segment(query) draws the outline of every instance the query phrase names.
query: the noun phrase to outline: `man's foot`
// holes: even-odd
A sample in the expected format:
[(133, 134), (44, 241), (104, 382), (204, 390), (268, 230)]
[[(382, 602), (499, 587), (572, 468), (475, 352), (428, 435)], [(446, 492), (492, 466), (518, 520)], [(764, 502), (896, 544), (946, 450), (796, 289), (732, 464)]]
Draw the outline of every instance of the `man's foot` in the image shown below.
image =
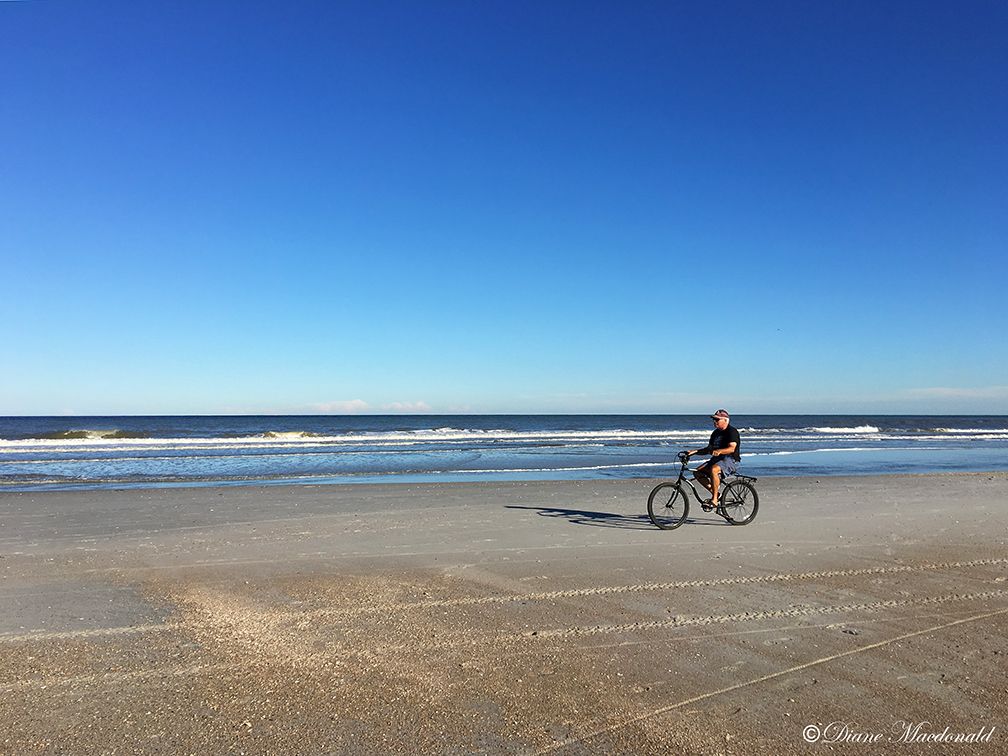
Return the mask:
[(719, 503), (712, 498), (706, 500), (701, 503), (702, 511), (708, 512), (713, 510), (719, 507)]

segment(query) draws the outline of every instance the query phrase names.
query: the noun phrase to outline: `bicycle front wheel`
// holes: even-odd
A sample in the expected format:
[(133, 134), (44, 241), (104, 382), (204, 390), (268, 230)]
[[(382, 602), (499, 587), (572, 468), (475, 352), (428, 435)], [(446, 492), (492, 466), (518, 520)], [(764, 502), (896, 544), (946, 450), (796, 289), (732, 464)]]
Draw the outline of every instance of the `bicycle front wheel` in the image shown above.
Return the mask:
[(757, 513), (759, 505), (759, 498), (756, 489), (750, 484), (744, 481), (736, 480), (727, 484), (721, 494), (720, 499), (720, 507), (727, 521), (734, 525), (745, 525), (752, 521)]
[(685, 491), (676, 483), (661, 483), (651, 493), (648, 500), (648, 513), (651, 520), (657, 527), (668, 530), (677, 528), (685, 521), (689, 510), (689, 502)]

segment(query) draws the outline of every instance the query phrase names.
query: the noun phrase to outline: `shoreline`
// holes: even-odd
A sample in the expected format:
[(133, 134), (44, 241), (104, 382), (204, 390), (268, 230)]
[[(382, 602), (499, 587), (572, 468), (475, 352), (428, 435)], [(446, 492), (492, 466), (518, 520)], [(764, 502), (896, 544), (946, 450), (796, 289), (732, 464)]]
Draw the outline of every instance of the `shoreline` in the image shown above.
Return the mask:
[[(9, 488), (0, 488), (0, 499), (5, 495), (127, 492), (165, 490), (208, 489), (218, 490), (253, 489), (339, 488), (343, 487), (477, 485), (597, 483), (602, 485), (640, 481), (665, 481), (676, 477), (560, 477), (554, 478), (526, 477), (478, 479), (480, 474), (472, 474), (466, 479), (434, 479), (428, 475), (415, 476), (375, 474), (374, 482), (358, 479), (366, 476), (348, 476), (347, 481), (331, 479), (301, 483), (286, 479), (239, 482), (215, 481), (199, 482), (177, 481), (147, 483), (99, 484), (84, 483), (73, 486)], [(760, 480), (799, 480), (811, 478), (842, 479), (889, 478), (901, 476), (914, 477), (953, 475), (1008, 475), (1008, 469), (979, 469), (975, 470), (939, 470), (916, 472), (810, 472), (803, 475), (791, 473), (777, 474), (772, 471), (751, 475), (744, 469), (741, 474)]]
[(658, 531), (646, 518), (646, 494), (662, 479), (235, 487), (0, 493), (0, 674), (4, 745), (13, 751), (220, 750), (370, 753), (460, 752), (657, 753), (805, 753), (804, 726), (855, 721), (860, 731), (887, 730), (899, 719), (964, 732), (996, 727), (989, 747), (1007, 747), (1008, 701), (1002, 676), (1008, 643), (1008, 473), (995, 472), (760, 478), (760, 512), (752, 524), (735, 528), (693, 506), (688, 521), (676, 531)]

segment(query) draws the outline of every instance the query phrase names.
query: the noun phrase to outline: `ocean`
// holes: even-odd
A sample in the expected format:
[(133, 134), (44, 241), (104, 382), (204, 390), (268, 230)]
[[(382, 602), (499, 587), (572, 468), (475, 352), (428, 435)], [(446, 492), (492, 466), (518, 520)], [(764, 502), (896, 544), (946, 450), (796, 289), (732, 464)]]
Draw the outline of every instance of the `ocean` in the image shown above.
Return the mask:
[[(676, 474), (675, 452), (705, 445), (713, 426), (704, 415), (624, 415), (328, 416), (0, 417), (0, 491), (64, 490), (178, 486), (365, 483), (640, 478), (665, 477)], [(741, 415), (731, 420), (741, 433), (742, 471), (753, 476), (815, 476), (1008, 470), (1008, 416)]]

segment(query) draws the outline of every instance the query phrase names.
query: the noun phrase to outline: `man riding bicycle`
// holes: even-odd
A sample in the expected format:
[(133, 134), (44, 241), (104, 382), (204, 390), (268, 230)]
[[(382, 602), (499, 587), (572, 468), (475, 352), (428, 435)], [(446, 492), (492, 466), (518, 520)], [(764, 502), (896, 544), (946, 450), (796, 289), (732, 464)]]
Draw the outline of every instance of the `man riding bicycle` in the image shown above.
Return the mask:
[(698, 454), (711, 454), (712, 458), (696, 469), (693, 476), (713, 495), (708, 506), (717, 506), (720, 483), (723, 477), (735, 474), (740, 460), (740, 434), (730, 423), (729, 413), (724, 409), (719, 409), (710, 417), (716, 426), (706, 447), (686, 452), (689, 457)]

